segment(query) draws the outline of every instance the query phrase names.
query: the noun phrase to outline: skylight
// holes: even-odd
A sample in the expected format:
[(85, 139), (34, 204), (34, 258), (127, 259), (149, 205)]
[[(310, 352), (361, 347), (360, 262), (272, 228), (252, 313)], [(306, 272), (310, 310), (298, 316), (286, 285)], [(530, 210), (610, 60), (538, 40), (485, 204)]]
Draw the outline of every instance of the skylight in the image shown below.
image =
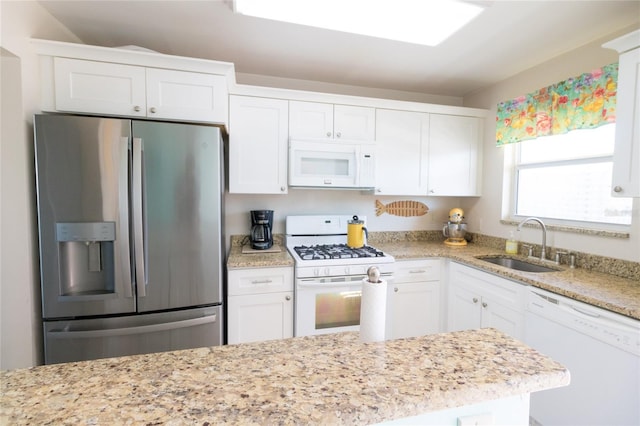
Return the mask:
[(234, 11), (241, 14), (268, 19), (393, 40), (429, 46), (434, 46), (442, 42), (481, 13), (485, 9), (477, 3), (453, 0), (240, 0), (233, 0)]

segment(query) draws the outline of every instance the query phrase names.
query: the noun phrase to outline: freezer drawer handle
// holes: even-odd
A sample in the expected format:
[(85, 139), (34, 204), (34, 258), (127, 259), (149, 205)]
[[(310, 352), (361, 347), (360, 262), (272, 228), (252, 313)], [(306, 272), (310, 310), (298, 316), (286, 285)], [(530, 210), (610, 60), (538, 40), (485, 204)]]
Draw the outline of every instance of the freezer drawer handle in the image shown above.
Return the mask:
[(47, 333), (49, 338), (64, 339), (111, 337), (166, 331), (213, 323), (217, 322), (217, 313), (206, 317), (166, 323), (147, 325), (135, 327), (129, 327), (101, 330), (82, 330), (76, 331), (52, 330)]

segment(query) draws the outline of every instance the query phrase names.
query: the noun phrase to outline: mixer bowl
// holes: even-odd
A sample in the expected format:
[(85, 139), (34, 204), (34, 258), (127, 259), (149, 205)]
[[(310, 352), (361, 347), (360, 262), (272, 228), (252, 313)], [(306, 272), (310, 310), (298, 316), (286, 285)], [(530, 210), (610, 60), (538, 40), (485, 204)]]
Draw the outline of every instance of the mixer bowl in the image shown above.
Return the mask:
[(467, 228), (467, 223), (457, 223), (447, 222), (443, 228), (443, 235), (448, 238), (455, 239), (464, 239), (466, 234)]

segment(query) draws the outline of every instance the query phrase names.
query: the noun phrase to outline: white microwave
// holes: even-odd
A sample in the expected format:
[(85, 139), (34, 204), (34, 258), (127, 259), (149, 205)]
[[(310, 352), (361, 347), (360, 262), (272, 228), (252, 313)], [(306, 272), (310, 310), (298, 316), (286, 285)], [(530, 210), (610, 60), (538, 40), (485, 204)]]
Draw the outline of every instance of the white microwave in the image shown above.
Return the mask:
[(375, 185), (375, 143), (366, 141), (331, 140), (291, 139), (289, 143), (289, 187), (335, 188), (372, 189)]

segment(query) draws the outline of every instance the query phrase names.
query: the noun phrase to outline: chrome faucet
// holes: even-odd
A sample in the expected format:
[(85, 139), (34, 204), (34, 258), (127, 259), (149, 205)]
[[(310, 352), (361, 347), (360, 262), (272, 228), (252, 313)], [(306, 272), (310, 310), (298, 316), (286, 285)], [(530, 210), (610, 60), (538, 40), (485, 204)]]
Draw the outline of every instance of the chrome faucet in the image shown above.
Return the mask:
[(517, 227), (517, 230), (520, 231), (524, 223), (531, 221), (535, 221), (537, 222), (541, 225), (542, 231), (542, 246), (540, 255), (540, 259), (542, 260), (546, 260), (546, 227), (542, 220), (538, 218), (534, 217), (528, 217), (520, 222)]

